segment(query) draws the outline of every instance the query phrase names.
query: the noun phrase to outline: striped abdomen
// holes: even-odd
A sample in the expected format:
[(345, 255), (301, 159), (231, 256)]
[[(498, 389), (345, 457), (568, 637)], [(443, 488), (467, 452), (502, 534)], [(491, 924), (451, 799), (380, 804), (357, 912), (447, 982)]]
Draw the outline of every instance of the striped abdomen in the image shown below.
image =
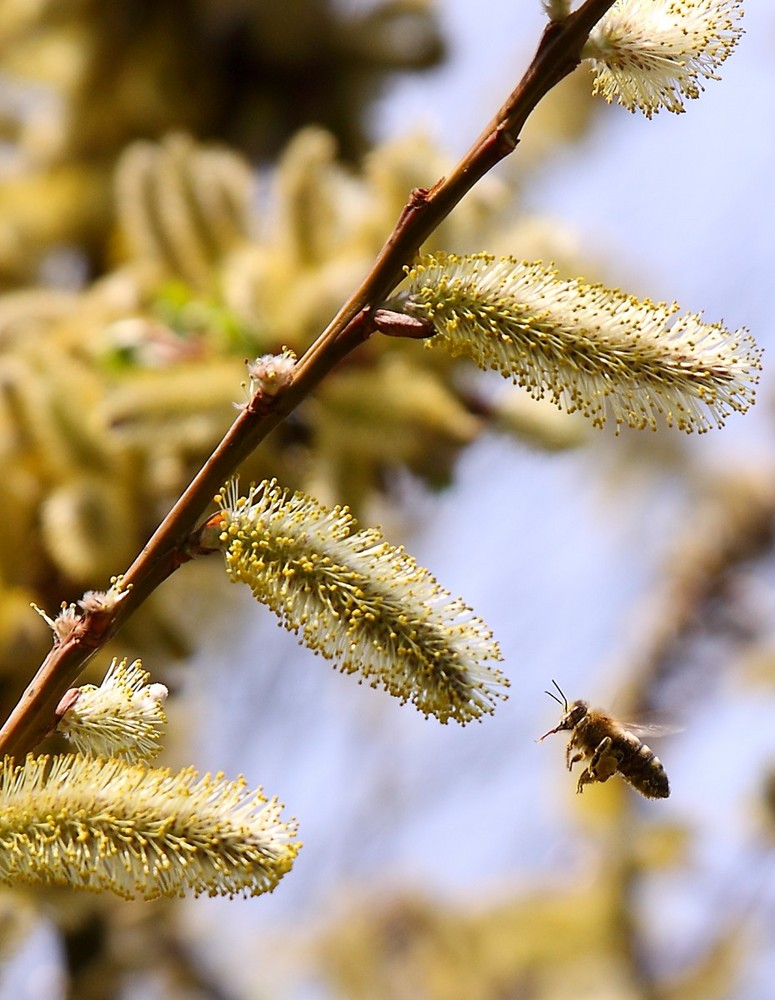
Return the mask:
[(623, 747), (617, 745), (616, 749), (619, 759), (619, 770), (622, 776), (638, 791), (645, 796), (655, 798), (668, 797), (670, 793), (668, 777), (660, 760), (649, 747), (628, 732), (620, 741), (626, 745), (626, 752), (622, 753)]

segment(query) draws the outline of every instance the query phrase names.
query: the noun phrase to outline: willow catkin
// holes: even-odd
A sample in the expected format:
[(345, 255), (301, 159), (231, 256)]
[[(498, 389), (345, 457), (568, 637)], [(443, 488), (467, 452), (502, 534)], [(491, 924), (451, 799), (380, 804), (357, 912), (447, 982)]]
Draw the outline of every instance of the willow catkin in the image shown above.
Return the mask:
[(402, 548), (390, 545), (377, 528), (357, 529), (357, 523), (345, 507), (326, 508), (311, 497), (283, 489), (274, 481), (265, 481), (240, 498), (234, 480), (218, 498), (222, 512), (215, 522), (231, 580), (247, 583), (255, 597), (273, 611), (284, 626), (298, 634), (305, 645), (336, 662), (342, 672), (353, 673), (445, 723), (450, 719), (463, 723), (492, 712), (498, 700), (505, 697), (506, 677), (492, 665), (502, 657), (489, 629), (462, 600), (453, 597)]
[(730, 411), (743, 412), (752, 404), (760, 366), (760, 351), (745, 330), (731, 332), (719, 323), (707, 324), (696, 314), (677, 315), (678, 306), (644, 300), (579, 279), (565, 280), (544, 265), (484, 254), (464, 256), (441, 254), (421, 257), (408, 272), (408, 285), (400, 303), (407, 312), (431, 322), (437, 334), (423, 342), (428, 348), (444, 348), (454, 355), (468, 355), (480, 368), (497, 370), (539, 398), (546, 396), (570, 412), (580, 411), (601, 426), (610, 415), (617, 425), (656, 429), (659, 417), (685, 431), (705, 431), (714, 425), (721, 426)]

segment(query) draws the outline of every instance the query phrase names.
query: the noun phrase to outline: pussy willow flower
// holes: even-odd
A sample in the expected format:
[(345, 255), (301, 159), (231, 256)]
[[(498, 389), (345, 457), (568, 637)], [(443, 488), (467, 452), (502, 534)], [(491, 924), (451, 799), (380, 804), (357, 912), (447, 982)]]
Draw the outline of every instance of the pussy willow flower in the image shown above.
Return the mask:
[(200, 777), (191, 767), (179, 772), (78, 755), (29, 757), (19, 766), (6, 757), (0, 775), (0, 883), (25, 882), (113, 892), (124, 898), (176, 896), (189, 889), (198, 895), (256, 895), (272, 890), (291, 866), (298, 851), (296, 822), (280, 820), (281, 804), (247, 788), (243, 780), (225, 781), (221, 775)]
[(72, 743), (77, 752), (94, 756), (115, 757), (131, 762), (149, 760), (158, 754), (166, 723), (163, 702), (169, 692), (163, 684), (149, 684), (149, 674), (143, 669), (140, 659), (128, 664), (127, 659), (118, 660), (114, 658), (101, 685), (85, 685), (69, 691), (63, 700), (67, 702), (56, 729)]
[(571, 6), (570, 0), (542, 0), (542, 4), (545, 14), (552, 20), (560, 20), (569, 14)]
[(354, 673), (445, 723), (450, 719), (463, 723), (491, 712), (509, 682), (491, 663), (502, 658), (487, 626), (459, 599), (454, 598), (402, 548), (393, 547), (376, 528), (361, 529), (345, 507), (327, 508), (302, 493), (292, 493), (270, 480), (252, 488), (246, 497), (239, 497), (233, 480), (217, 499), (221, 507), (220, 538), (231, 580), (247, 583), (257, 600), (267, 605), (308, 647), (335, 661), (343, 672)]
[(609, 414), (618, 425), (655, 429), (658, 416), (685, 431), (704, 431), (714, 425), (721, 426), (731, 410), (743, 412), (753, 403), (761, 353), (745, 330), (731, 332), (718, 323), (704, 323), (698, 314), (677, 315), (678, 304), (657, 304), (578, 279), (566, 280), (541, 264), (480, 254), (464, 257), (444, 255), (422, 257), (408, 272), (409, 281), (403, 304), (406, 311), (431, 321), (438, 334), (424, 342), (428, 347), (443, 346), (454, 355), (469, 355), (482, 369), (495, 369), (525, 388), (536, 398), (547, 396), (569, 412), (580, 411), (602, 426)]
[(109, 614), (113, 612), (120, 602), (127, 597), (131, 586), (125, 589), (122, 574), (111, 578), (109, 590), (103, 591), (90, 590), (85, 592), (83, 596), (77, 603), (83, 611), (94, 614), (99, 613)]
[(631, 112), (638, 108), (649, 117), (661, 108), (678, 113), (684, 111), (684, 100), (698, 98), (703, 89), (703, 80), (718, 79), (716, 71), (733, 50), (743, 32), (739, 22), (743, 14), (742, 0), (618, 0), (592, 31), (583, 52), (584, 57), (592, 59), (595, 76), (593, 89), (610, 103), (616, 99)]
[(54, 644), (59, 645), (65, 642), (82, 622), (83, 614), (74, 603), (67, 604), (63, 602), (56, 617), (52, 618), (42, 609), (33, 602), (31, 606), (43, 619), (52, 630)]
[(295, 353), (288, 348), (284, 348), (280, 354), (264, 354), (248, 364), (248, 372), (251, 394), (260, 393), (266, 396), (273, 396), (289, 384), (297, 359)]
[(106, 591), (87, 591), (77, 603), (62, 603), (56, 618), (52, 619), (45, 611), (33, 603), (32, 607), (40, 615), (53, 631), (55, 645), (62, 645), (84, 621), (84, 614), (101, 615), (110, 615), (121, 601), (125, 599), (129, 592), (123, 585), (123, 577), (118, 576), (111, 578), (111, 587)]

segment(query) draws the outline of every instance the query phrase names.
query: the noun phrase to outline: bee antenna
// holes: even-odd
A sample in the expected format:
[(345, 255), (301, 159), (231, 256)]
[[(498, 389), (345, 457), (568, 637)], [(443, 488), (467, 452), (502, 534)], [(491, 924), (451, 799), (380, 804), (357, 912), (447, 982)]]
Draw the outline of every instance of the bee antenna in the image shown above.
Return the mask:
[(559, 693), (562, 699), (559, 698), (552, 692), (548, 690), (544, 692), (547, 694), (561, 705), (564, 711), (568, 712), (568, 705), (567, 698), (555, 679), (552, 679), (552, 683)]

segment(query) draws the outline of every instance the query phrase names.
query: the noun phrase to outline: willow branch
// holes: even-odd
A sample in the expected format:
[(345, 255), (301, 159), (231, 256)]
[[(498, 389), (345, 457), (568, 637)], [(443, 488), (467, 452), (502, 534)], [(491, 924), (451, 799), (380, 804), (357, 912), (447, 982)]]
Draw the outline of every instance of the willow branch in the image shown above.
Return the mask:
[(71, 687), (86, 664), (154, 590), (184, 562), (191, 557), (186, 545), (214, 494), (263, 439), (314, 390), (321, 380), (344, 358), (375, 331), (374, 313), (403, 277), (403, 268), (413, 260), (421, 245), (471, 189), (491, 169), (516, 148), (523, 125), (539, 102), (551, 89), (578, 66), (589, 32), (611, 7), (615, 0), (588, 0), (565, 19), (548, 23), (527, 73), (449, 176), (442, 178), (430, 189), (415, 189), (365, 279), (294, 368), (293, 375), (283, 390), (271, 397), (254, 396), (122, 578), (127, 595), (108, 612), (88, 611), (68, 637), (53, 647), (0, 731), (0, 754), (19, 756), (29, 751), (50, 731), (61, 696)]

